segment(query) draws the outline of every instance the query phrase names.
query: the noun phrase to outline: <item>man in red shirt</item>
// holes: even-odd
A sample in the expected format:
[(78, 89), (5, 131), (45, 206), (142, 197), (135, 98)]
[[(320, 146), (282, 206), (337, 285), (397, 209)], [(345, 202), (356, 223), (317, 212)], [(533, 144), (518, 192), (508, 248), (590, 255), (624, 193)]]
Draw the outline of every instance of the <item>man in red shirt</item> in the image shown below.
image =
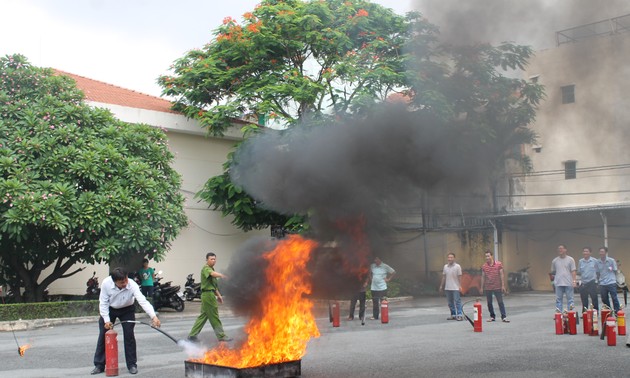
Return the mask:
[(487, 300), (488, 309), (490, 313), (490, 318), (486, 321), (490, 322), (495, 321), (495, 314), (493, 304), (493, 293), (496, 298), (499, 306), (502, 322), (510, 323), (507, 317), (502, 294), (506, 292), (504, 274), (502, 263), (499, 261), (495, 261), (491, 252), (486, 250), (485, 255), (486, 263), (482, 266), (481, 287), (482, 294), (485, 292)]

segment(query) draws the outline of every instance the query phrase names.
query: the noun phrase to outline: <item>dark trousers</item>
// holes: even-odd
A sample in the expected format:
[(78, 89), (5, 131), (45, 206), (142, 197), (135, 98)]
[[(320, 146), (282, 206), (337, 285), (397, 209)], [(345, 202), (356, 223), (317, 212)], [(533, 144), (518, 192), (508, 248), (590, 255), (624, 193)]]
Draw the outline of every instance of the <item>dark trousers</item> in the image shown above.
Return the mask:
[(589, 308), (589, 301), (588, 299), (590, 295), (592, 304), (594, 309), (599, 310), (598, 304), (598, 300), (597, 285), (595, 281), (591, 281), (589, 282), (582, 282), (579, 288), (579, 291), (583, 308), (582, 312)]
[(349, 317), (350, 319), (354, 319), (355, 310), (356, 302), (359, 301), (359, 318), (363, 320), (364, 320), (366, 303), (366, 293), (365, 291), (361, 291), (354, 294), (354, 295), (350, 302)]
[(487, 300), (487, 304), (491, 319), (495, 319), (496, 318), (494, 309), (493, 304), (493, 293), (496, 298), (498, 303), (501, 316), (501, 320), (506, 318), (506, 312), (503, 300), (502, 294), (502, 290), (484, 290), (486, 295)]
[[(122, 323), (124, 341), (125, 357), (127, 368), (137, 365), (136, 342), (134, 333), (135, 323)], [(94, 356), (94, 366), (105, 368), (105, 334), (107, 331), (104, 326), (105, 322), (101, 316), (99, 319), (99, 335)], [(121, 321), (130, 320), (135, 320), (135, 309), (133, 305), (119, 309), (115, 309), (110, 307), (109, 311), (110, 315), (110, 320), (113, 324), (117, 318)]]
[[(616, 283), (609, 285), (600, 285), (600, 293), (603, 303), (609, 307), (614, 309), (615, 313), (619, 311), (620, 307), (617, 295), (617, 287)], [(609, 294), (612, 299), (613, 306), (611, 307), (609, 300)]]
[(152, 299), (154, 292), (155, 286), (151, 285), (152, 286), (141, 286), (140, 288), (143, 295), (148, 299)]
[(372, 291), (373, 309), (373, 318), (375, 319), (379, 319), (380, 311), (380, 300), (387, 295), (387, 290), (384, 290), (380, 291)]

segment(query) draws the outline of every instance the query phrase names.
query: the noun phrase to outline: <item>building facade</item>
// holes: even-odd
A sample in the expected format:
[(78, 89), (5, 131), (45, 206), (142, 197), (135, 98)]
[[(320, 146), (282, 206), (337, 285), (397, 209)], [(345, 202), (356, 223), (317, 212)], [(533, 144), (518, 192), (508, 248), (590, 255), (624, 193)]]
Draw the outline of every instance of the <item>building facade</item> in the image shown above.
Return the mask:
[[(269, 235), (269, 230), (254, 231), (246, 233), (232, 225), (229, 218), (224, 218), (220, 212), (209, 209), (208, 204), (193, 198), (209, 178), (223, 173), (222, 165), (226, 160), (227, 155), (242, 138), (240, 128), (245, 122), (235, 120), (235, 125), (223, 138), (211, 137), (193, 120), (171, 110), (170, 101), (61, 71), (56, 73), (72, 77), (86, 96), (86, 100), (91, 106), (109, 109), (115, 117), (125, 122), (146, 124), (164, 129), (168, 137), (169, 148), (175, 156), (173, 167), (182, 177), (182, 193), (186, 197), (185, 212), (189, 220), (188, 227), (182, 229), (164, 260), (159, 262), (151, 261), (150, 265), (158, 271), (163, 271), (164, 280), (179, 285), (183, 285), (188, 274), (193, 273), (197, 283), (207, 252), (214, 252), (218, 255), (217, 265), (218, 271), (226, 268), (234, 251), (246, 240), (253, 235)], [(85, 292), (87, 279), (95, 272), (101, 281), (109, 274), (109, 265), (101, 264), (91, 266), (77, 265), (87, 269), (66, 279), (57, 280), (49, 289), (51, 294), (80, 294)], [(140, 269), (142, 256), (138, 256), (139, 260), (128, 263), (128, 269)]]

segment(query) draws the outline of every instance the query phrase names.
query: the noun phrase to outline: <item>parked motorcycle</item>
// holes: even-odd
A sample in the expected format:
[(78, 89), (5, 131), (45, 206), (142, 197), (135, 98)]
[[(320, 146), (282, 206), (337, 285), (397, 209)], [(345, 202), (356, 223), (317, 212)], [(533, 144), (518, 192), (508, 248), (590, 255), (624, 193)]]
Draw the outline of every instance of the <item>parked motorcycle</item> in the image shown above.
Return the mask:
[(100, 295), (101, 288), (100, 290), (98, 278), (96, 274), (95, 270), (92, 277), (86, 282), (87, 289), (86, 287), (86, 292), (85, 296), (89, 298), (98, 298)]
[(195, 283), (193, 276), (193, 274), (189, 274), (186, 281), (185, 285), (184, 296), (187, 301), (191, 301), (197, 298), (201, 298), (201, 283)]
[(171, 286), (172, 280), (164, 283), (160, 283), (163, 277), (161, 277), (162, 271), (158, 271), (158, 275), (154, 281), (154, 285), (153, 306), (155, 310), (166, 307), (175, 309), (178, 312), (183, 312), (185, 305), (184, 300), (184, 296), (180, 291), (180, 285)]
[(510, 291), (517, 291), (532, 290), (531, 284), (528, 271), (529, 266), (521, 269), (516, 272), (508, 272), (508, 284)]

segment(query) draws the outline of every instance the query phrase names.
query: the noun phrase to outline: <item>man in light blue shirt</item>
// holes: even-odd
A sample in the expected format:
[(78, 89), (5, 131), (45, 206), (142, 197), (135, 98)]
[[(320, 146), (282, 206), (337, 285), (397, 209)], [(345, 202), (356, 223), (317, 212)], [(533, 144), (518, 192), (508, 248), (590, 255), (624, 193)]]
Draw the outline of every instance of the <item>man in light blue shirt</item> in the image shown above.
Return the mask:
[(609, 301), (609, 294), (612, 300), (615, 313), (619, 312), (620, 306), (617, 295), (616, 273), (617, 269), (616, 261), (612, 258), (607, 256), (608, 251), (608, 247), (601, 247), (599, 250), (600, 259), (597, 260), (597, 271), (599, 279), (600, 293), (602, 300), (602, 302), (610, 308), (612, 308)]
[(592, 307), (598, 311), (597, 277), (597, 263), (595, 258), (591, 256), (591, 248), (586, 246), (583, 250), (583, 258), (579, 260), (578, 267), (578, 272), (580, 275), (580, 284), (578, 288), (583, 306), (583, 312), (589, 308), (589, 297), (590, 295)]
[(373, 305), (373, 320), (379, 319), (380, 309), (380, 300), (387, 295), (387, 284), (395, 274), (395, 270), (388, 265), (382, 262), (379, 257), (374, 257), (374, 263), (370, 266), (371, 278), (371, 289)]

